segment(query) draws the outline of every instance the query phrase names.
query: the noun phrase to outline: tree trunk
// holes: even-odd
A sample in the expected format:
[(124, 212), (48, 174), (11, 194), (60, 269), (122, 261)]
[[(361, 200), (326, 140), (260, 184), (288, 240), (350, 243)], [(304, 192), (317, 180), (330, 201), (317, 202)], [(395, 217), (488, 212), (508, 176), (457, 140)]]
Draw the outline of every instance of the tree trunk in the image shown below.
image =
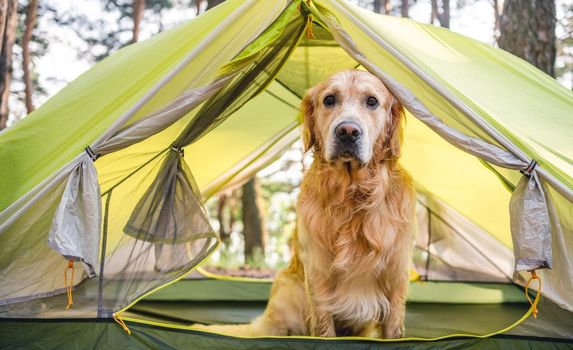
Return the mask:
[(141, 21), (142, 21), (145, 8), (145, 0), (133, 0), (133, 25), (132, 38), (131, 42), (134, 43), (138, 41), (139, 39)]
[(23, 70), (25, 89), (25, 103), (28, 114), (32, 112), (34, 109), (32, 98), (33, 90), (31, 74), (30, 72), (31, 68), (31, 61), (30, 57), (29, 44), (32, 38), (32, 35), (36, 20), (38, 0), (30, 0), (26, 14), (25, 29), (22, 41), (23, 63)]
[(224, 0), (207, 0), (208, 4), (206, 10), (209, 10), (214, 7), (224, 2)]
[(404, 17), (409, 17), (409, 0), (402, 0), (401, 11), (401, 16)]
[(4, 32), (6, 23), (8, 4), (9, 0), (0, 0), (0, 49), (2, 46), (4, 36)]
[[(217, 212), (217, 219), (219, 222), (219, 234), (222, 242), (227, 242), (230, 237), (231, 230), (227, 231), (225, 225), (225, 217), (224, 213), (227, 206), (227, 195), (221, 194), (218, 199)], [(232, 213), (229, 214), (232, 216)]]
[(449, 28), (450, 24), (450, 0), (440, 0), (442, 1), (435, 0), (431, 0), (431, 10), (430, 23), (434, 24), (436, 19), (437, 19), (441, 27)]
[(388, 14), (391, 12), (392, 8), (392, 0), (382, 0), (382, 10), (384, 14)]
[(201, 3), (202, 5), (203, 0), (195, 0), (196, 14), (197, 15), (201, 14), (200, 13)]
[(383, 0), (373, 0), (373, 9), (375, 13), (381, 13), (381, 7), (382, 9), (381, 2)]
[(554, 77), (554, 69), (556, 54), (556, 38), (555, 33), (556, 15), (555, 2), (551, 0), (505, 0), (502, 14), (500, 22), (500, 35), (498, 43), (501, 48), (526, 60), (548, 74)]
[(439, 15), (438, 17), (440, 21), (440, 25), (445, 28), (450, 28), (450, 0), (442, 0), (442, 11)]
[(0, 51), (0, 130), (6, 128), (9, 113), (8, 102), (10, 91), (10, 86), (12, 75), (12, 51), (16, 35), (17, 23), (17, 0), (8, 0), (1, 50)]
[(243, 223), (243, 230), (245, 242), (245, 261), (251, 260), (256, 250), (259, 250), (264, 256), (264, 251), (266, 240), (266, 231), (264, 227), (262, 212), (258, 194), (259, 190), (259, 185), (256, 177), (252, 177), (242, 188), (242, 201)]
[(494, 38), (498, 39), (500, 27), (500, 12), (499, 1), (497, 0), (493, 0), (492, 7), (493, 5), (494, 15)]

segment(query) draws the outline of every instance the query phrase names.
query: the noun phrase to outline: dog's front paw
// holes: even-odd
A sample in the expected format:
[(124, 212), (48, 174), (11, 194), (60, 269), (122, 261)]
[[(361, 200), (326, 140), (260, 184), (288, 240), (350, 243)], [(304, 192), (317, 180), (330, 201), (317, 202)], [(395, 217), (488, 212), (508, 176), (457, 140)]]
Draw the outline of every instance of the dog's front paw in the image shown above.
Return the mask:
[(382, 333), (382, 337), (385, 339), (395, 339), (402, 338), (405, 334), (405, 329), (403, 325), (397, 325), (399, 326), (383, 327)]
[(312, 336), (323, 337), (336, 337), (336, 334), (333, 317), (326, 317), (322, 318), (315, 326), (311, 328), (311, 334)]

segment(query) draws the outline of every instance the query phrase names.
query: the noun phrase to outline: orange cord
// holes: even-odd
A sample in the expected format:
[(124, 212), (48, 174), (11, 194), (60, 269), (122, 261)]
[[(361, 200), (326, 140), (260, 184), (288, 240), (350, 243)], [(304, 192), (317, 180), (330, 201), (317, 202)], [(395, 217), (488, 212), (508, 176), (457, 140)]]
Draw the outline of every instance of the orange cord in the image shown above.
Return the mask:
[[(540, 299), (542, 292), (541, 294), (542, 283), (540, 277), (537, 275), (536, 270), (530, 270), (531, 276), (527, 282), (525, 286), (525, 292), (527, 300), (528, 300), (532, 307), (532, 313), (534, 318), (538, 318), (537, 317), (538, 312), (537, 305)], [(538, 289), (536, 297), (532, 301), (531, 299), (528, 292), (530, 284), (533, 280), (538, 280)]]
[(128, 335), (131, 335), (131, 331), (130, 330), (125, 323), (121, 318), (118, 312), (117, 314), (113, 314), (113, 318), (123, 329)]
[(312, 16), (308, 15), (307, 18), (306, 31), (307, 39), (315, 39), (315, 37), (312, 30), (313, 21)]
[[(70, 259), (65, 269), (64, 270), (64, 284), (66, 289), (68, 302), (66, 309), (70, 309), (73, 303), (72, 288), (73, 288), (74, 276), (74, 260)], [(69, 284), (68, 283), (67, 273), (70, 268), (71, 270), (71, 278)]]

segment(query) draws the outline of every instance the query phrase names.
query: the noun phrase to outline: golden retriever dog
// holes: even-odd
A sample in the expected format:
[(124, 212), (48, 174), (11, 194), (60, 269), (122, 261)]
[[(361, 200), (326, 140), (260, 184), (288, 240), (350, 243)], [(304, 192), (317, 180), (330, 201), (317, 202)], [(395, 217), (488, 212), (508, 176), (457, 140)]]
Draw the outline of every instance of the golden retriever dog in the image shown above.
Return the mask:
[(402, 106), (379, 79), (365, 71), (349, 70), (336, 73), (307, 92), (302, 101), (303, 137), (306, 150), (312, 149), (314, 154), (313, 163), (304, 175), (297, 206), (298, 223), (292, 242), (293, 254), (289, 267), (277, 274), (265, 313), (247, 325), (195, 326), (200, 329), (240, 336), (307, 335), (326, 337), (355, 336), (398, 338), (404, 335), (405, 304), (409, 279), (410, 254), (413, 244), (415, 196), (410, 177), (399, 164), (401, 141), (401, 128), (404, 111)]

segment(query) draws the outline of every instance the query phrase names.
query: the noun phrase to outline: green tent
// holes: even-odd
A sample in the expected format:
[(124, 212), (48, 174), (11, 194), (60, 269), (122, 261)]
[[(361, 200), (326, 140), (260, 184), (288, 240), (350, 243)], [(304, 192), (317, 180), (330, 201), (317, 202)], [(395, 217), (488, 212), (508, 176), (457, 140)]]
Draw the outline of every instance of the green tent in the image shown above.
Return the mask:
[[(29, 116), (0, 134), (0, 344), (9, 348), (121, 348), (333, 348), (433, 348), (439, 346), (454, 348), (567, 348), (573, 339), (573, 94), (536, 68), (505, 52), (448, 31), (407, 19), (379, 16), (340, 0), (286, 1), (229, 0), (209, 12), (149, 40), (122, 49), (86, 72)], [(305, 90), (337, 70), (365, 68), (380, 78), (408, 110), (402, 163), (414, 177), (418, 193), (418, 230), (413, 264), (419, 276), (412, 281), (408, 302), (405, 339), (385, 342), (362, 338), (265, 337), (248, 339), (194, 331), (191, 323), (245, 323), (264, 308), (270, 282), (189, 274), (218, 247), (218, 240), (201, 203), (219, 191), (238, 185), (277, 157), (299, 137), (298, 105)], [(530, 317), (532, 310), (522, 289), (530, 277), (529, 270), (536, 270), (543, 283), (537, 320)], [(128, 335), (114, 320), (131, 330)]]

